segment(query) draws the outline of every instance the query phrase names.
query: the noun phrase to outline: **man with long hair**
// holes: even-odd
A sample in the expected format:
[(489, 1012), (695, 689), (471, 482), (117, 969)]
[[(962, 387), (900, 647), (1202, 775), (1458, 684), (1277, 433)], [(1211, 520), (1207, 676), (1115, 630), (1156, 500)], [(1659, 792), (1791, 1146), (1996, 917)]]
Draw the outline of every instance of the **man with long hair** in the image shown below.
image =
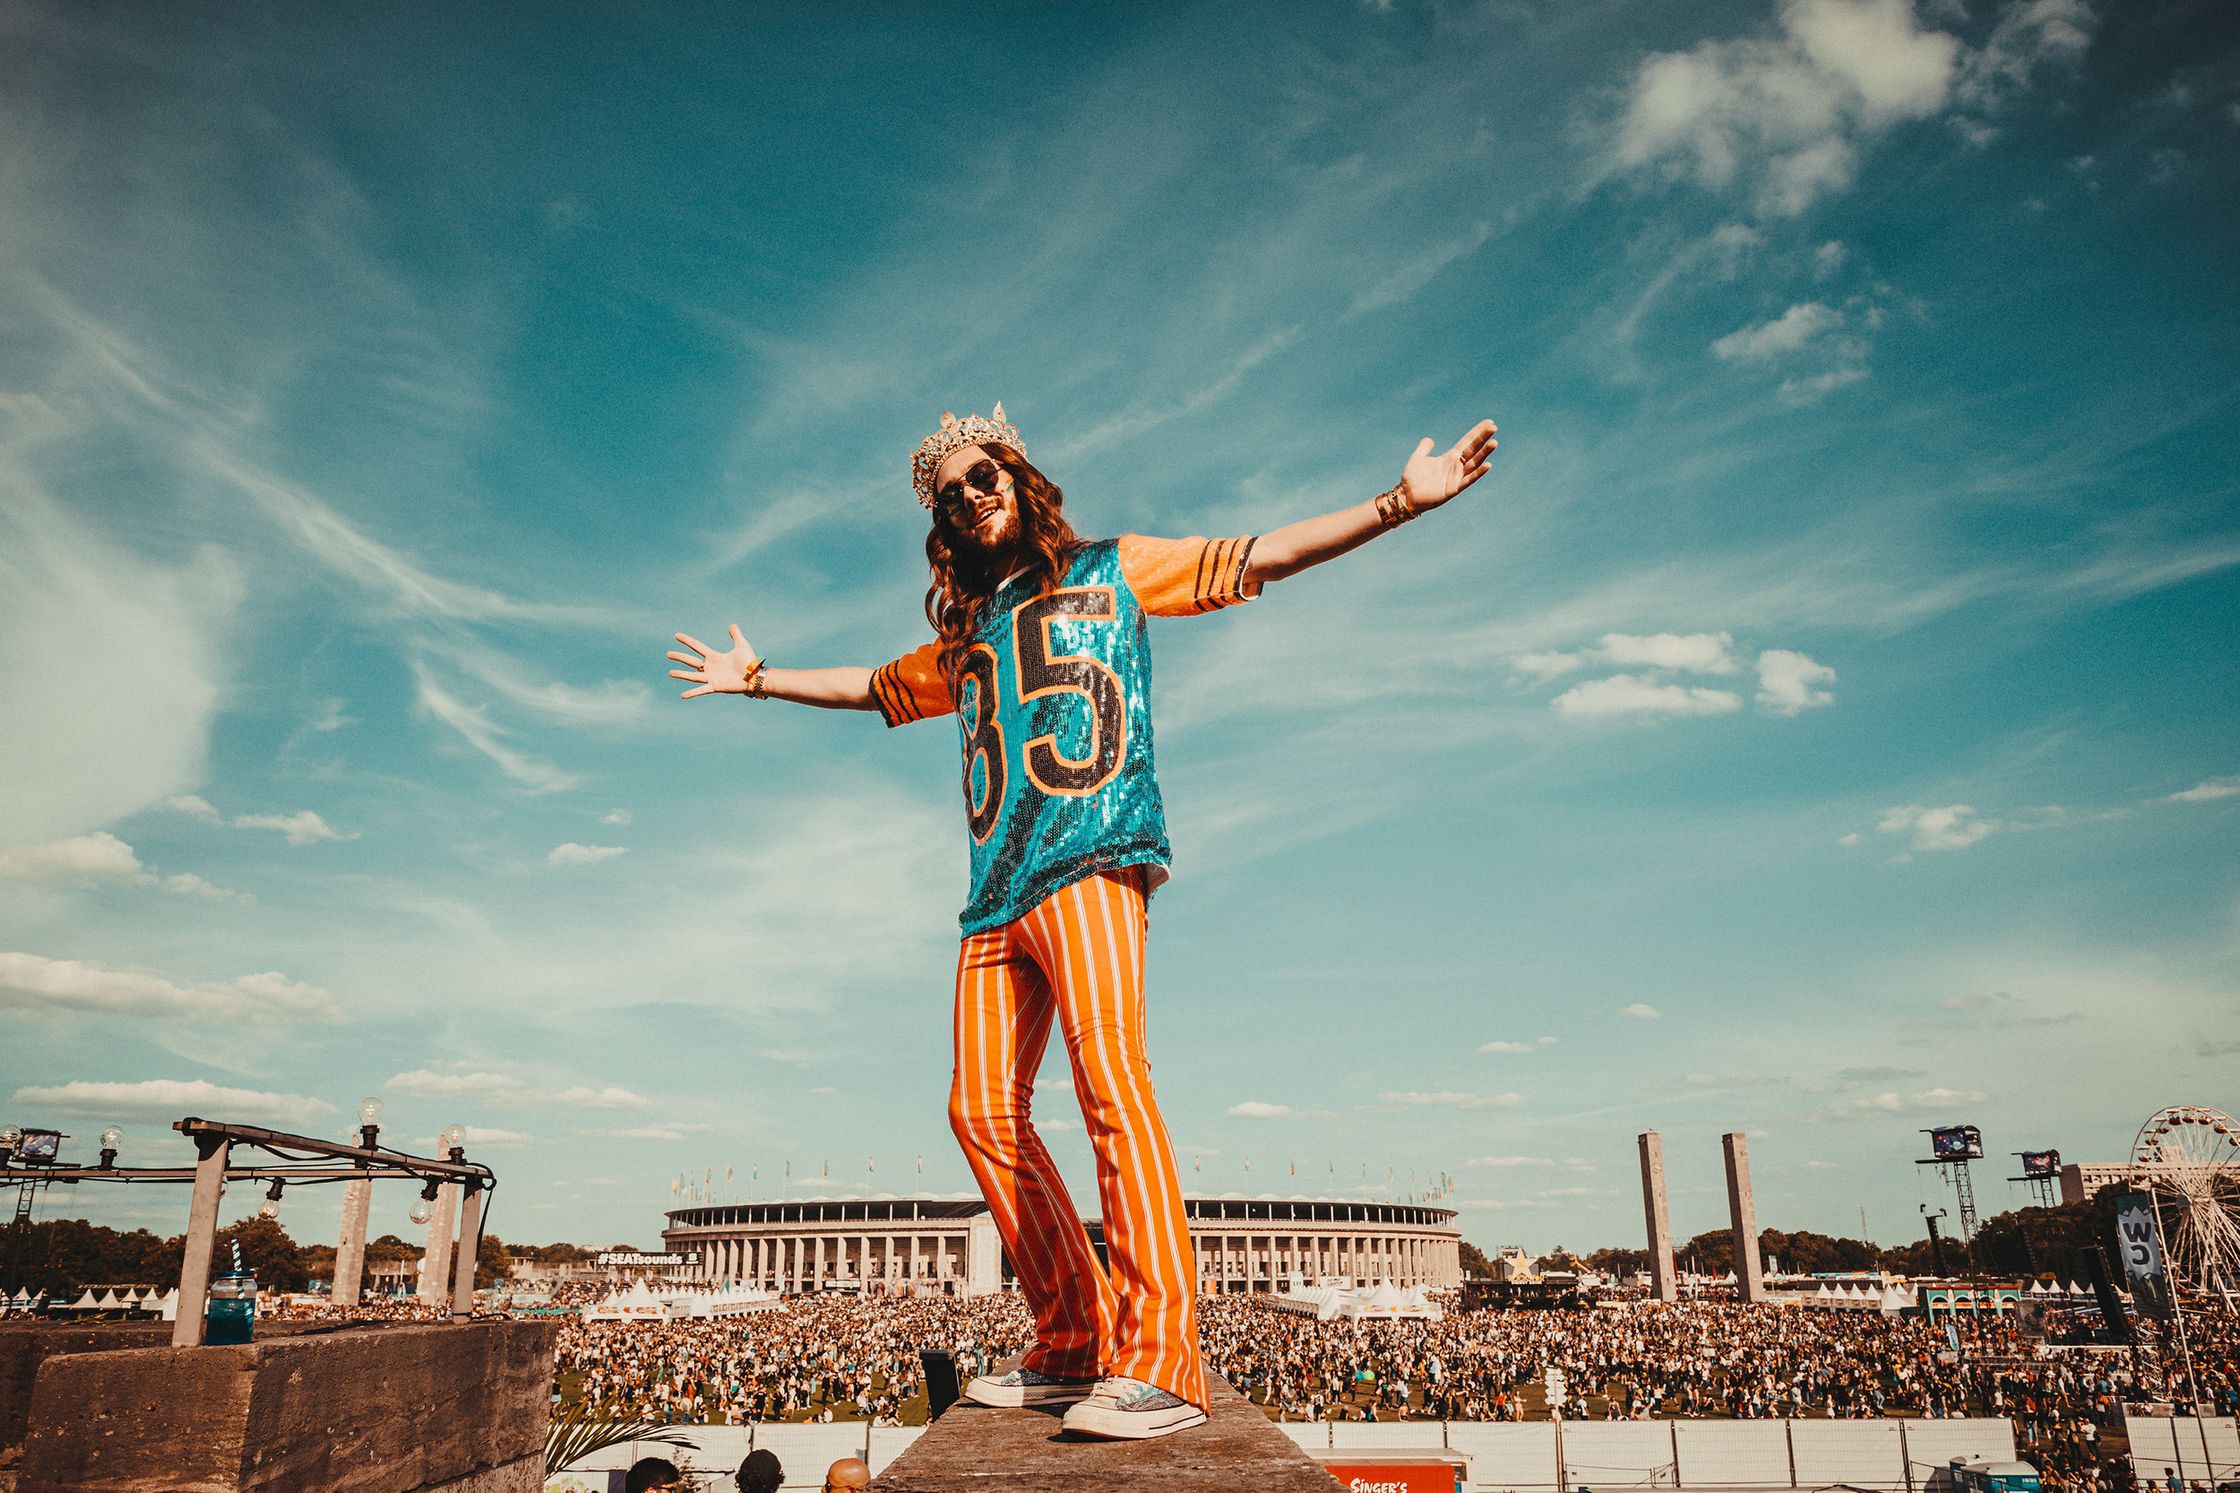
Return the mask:
[[(933, 580), (924, 604), (935, 640), (879, 668), (771, 669), (735, 627), (721, 652), (679, 632), (671, 676), (691, 683), (682, 698), (721, 693), (880, 713), (890, 726), (952, 713), (959, 722), (972, 873), (958, 966), (950, 1120), (990, 1208), (1034, 1317), (1036, 1341), (1017, 1359), (973, 1380), (965, 1396), (989, 1405), (1064, 1405), (1067, 1430), (1107, 1438), (1155, 1437), (1204, 1422), (1207, 1394), (1194, 1312), (1194, 1267), (1178, 1173), (1149, 1079), (1142, 997), (1146, 902), (1172, 860), (1153, 768), (1147, 617), (1201, 614), (1252, 598), (1263, 586), (1340, 555), (1450, 499), (1481, 477), (1495, 445), (1492, 421), (1482, 421), (1442, 455), (1424, 438), (1392, 488), (1363, 503), (1247, 538), (1081, 540), (1064, 517), (1062, 490), (1027, 461), (1025, 444), (997, 403), (990, 417), (945, 415), (912, 458), (913, 489), (933, 517), (926, 547)], [(1032, 1088), (1053, 1024), (1063, 1037), (1094, 1158), (1110, 1269), (1099, 1265), (1055, 1165), (1029, 1119)]]

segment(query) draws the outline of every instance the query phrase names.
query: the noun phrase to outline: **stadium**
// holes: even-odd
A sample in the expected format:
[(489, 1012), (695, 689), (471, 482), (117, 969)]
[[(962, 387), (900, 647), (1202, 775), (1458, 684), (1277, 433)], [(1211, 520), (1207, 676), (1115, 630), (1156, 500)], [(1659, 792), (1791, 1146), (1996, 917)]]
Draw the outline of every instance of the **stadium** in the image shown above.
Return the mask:
[[(987, 1205), (975, 1196), (867, 1196), (693, 1206), (669, 1212), (662, 1238), (667, 1252), (688, 1258), (687, 1277), (712, 1282), (734, 1282), (786, 1293), (826, 1290), (970, 1297), (1017, 1288)], [(1299, 1197), (1230, 1195), (1185, 1198), (1198, 1278), (1208, 1292), (1267, 1292), (1294, 1276), (1439, 1288), (1460, 1286), (1460, 1236), (1452, 1209), (1426, 1205)], [(1100, 1220), (1084, 1222), (1101, 1260), (1105, 1249)]]

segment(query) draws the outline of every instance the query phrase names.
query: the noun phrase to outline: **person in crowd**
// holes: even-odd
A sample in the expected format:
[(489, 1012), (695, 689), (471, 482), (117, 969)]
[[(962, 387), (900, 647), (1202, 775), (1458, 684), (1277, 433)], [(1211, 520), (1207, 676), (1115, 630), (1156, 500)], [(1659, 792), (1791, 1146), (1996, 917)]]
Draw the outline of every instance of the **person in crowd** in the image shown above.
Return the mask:
[(856, 1457), (847, 1457), (833, 1462), (827, 1470), (822, 1487), (822, 1493), (861, 1493), (871, 1486), (871, 1470), (867, 1463)]
[(778, 1458), (766, 1449), (756, 1449), (748, 1454), (735, 1473), (735, 1484), (740, 1493), (777, 1493), (784, 1483), (784, 1471)]
[(628, 1470), (625, 1477), (625, 1493), (657, 1493), (661, 1490), (677, 1490), (683, 1487), (683, 1474), (676, 1464), (659, 1457), (648, 1457), (636, 1461)]

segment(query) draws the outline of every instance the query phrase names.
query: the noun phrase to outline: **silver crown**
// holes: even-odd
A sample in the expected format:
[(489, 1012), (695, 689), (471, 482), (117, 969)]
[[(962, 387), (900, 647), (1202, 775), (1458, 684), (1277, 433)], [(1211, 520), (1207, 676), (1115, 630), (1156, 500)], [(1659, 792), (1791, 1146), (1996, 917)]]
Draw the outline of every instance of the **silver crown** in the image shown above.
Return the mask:
[(930, 511), (935, 506), (934, 481), (941, 464), (949, 454), (972, 445), (993, 444), (1007, 447), (1024, 459), (1027, 453), (1017, 429), (1006, 421), (1002, 404), (998, 401), (988, 417), (972, 414), (960, 419), (950, 412), (942, 412), (940, 428), (922, 441), (912, 460), (913, 487), (921, 504)]

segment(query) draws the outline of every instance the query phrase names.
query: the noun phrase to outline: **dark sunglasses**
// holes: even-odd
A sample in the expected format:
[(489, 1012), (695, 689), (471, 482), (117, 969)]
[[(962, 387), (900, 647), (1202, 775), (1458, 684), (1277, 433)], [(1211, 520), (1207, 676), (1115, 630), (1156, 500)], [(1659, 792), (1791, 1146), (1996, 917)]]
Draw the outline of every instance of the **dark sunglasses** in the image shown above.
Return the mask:
[(936, 494), (936, 500), (942, 512), (951, 519), (958, 517), (966, 501), (965, 490), (966, 484), (982, 493), (992, 494), (996, 492), (999, 473), (1006, 470), (993, 460), (983, 459), (972, 466), (958, 479), (943, 486)]

